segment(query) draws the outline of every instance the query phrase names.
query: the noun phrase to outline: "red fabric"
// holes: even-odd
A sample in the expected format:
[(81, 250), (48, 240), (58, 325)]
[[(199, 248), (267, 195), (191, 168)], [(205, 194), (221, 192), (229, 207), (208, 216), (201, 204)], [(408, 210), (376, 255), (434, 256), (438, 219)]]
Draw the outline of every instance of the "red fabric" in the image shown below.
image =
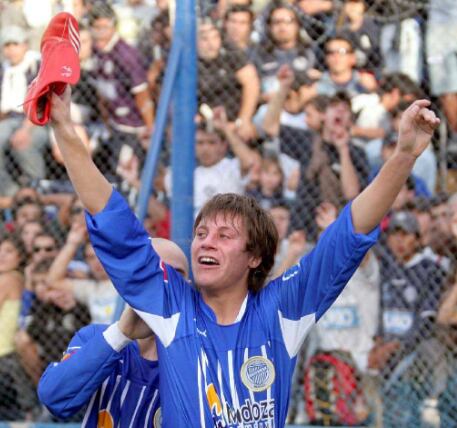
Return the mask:
[(60, 95), (64, 92), (67, 84), (76, 84), (80, 76), (79, 51), (80, 45), (78, 24), (75, 18), (69, 13), (63, 12), (56, 15), (50, 22), (42, 38), (41, 45), (42, 62), (37, 76), (30, 85), (27, 92), (24, 104), (24, 111), (26, 115), (34, 124), (42, 126), (49, 122), (51, 106), (50, 98), (53, 91)]

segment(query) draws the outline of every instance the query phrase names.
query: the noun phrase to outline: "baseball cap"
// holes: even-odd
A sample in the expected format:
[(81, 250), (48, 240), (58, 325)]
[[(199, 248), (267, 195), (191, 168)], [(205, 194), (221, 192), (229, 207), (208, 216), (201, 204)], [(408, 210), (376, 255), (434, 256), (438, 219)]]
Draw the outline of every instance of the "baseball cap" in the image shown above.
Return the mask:
[(420, 232), (419, 225), (414, 214), (407, 211), (398, 211), (391, 216), (387, 232), (389, 233), (400, 230), (412, 234), (417, 234)]
[(70, 13), (62, 12), (53, 17), (42, 37), (41, 46), (42, 62), (37, 76), (30, 85), (27, 92), (24, 104), (24, 111), (26, 115), (34, 124), (42, 126), (46, 124), (50, 118), (51, 99), (52, 91), (60, 95), (64, 92), (67, 84), (76, 84), (80, 76), (79, 51), (80, 46), (79, 33), (79, 29), (77, 21)]
[(18, 26), (12, 25), (14, 26), (8, 26), (2, 29), (1, 34), (1, 41), (2, 45), (10, 43), (23, 43), (27, 41), (27, 31), (22, 28)]

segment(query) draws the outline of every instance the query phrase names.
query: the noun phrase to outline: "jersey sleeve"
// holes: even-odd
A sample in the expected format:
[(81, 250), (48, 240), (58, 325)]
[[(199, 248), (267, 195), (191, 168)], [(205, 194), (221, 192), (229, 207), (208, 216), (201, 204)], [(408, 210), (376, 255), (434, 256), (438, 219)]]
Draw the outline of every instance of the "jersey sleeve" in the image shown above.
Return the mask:
[(86, 212), (86, 221), (91, 241), (97, 255), (118, 292), (124, 299), (139, 315), (155, 333), (164, 346), (168, 346), (174, 338), (185, 296), (191, 293), (191, 287), (185, 281), (182, 276), (171, 267), (163, 263), (153, 248), (149, 236), (124, 199), (118, 192), (114, 190), (104, 210), (92, 216)]
[(311, 327), (326, 311), (339, 295), (361, 262), (367, 251), (377, 240), (380, 228), (376, 228), (368, 234), (359, 234), (354, 232), (351, 213), (351, 205), (347, 204), (335, 222), (324, 231), (312, 252), (302, 258), (299, 263), (288, 270), (279, 278), (270, 283), (264, 290), (264, 305), (267, 310), (272, 307), (277, 310), (282, 337), (290, 356), (295, 357), (307, 333)]
[(79, 330), (72, 339), (61, 361), (49, 364), (42, 376), (38, 386), (38, 395), (40, 400), (48, 409), (54, 415), (61, 418), (67, 418), (73, 415), (87, 404), (94, 393), (99, 389), (103, 382), (112, 372), (117, 362), (123, 354), (117, 351), (108, 343), (103, 334), (107, 325), (90, 325)]

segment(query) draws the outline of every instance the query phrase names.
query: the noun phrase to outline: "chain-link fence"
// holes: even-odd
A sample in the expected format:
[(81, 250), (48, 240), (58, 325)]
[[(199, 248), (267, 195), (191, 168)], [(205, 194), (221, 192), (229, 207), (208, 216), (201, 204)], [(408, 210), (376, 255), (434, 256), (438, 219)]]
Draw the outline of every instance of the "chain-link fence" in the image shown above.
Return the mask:
[[(394, 151), (401, 113), (415, 98), (430, 98), (443, 123), (431, 146), (421, 155), (388, 216), (382, 222), (381, 242), (369, 253), (337, 301), (312, 331), (299, 354), (289, 409), (289, 424), (354, 425), (397, 427), (457, 427), (456, 385), (457, 381), (457, 279), (456, 275), (457, 227), (457, 3), (453, 0), (305, 0), (289, 1), (199, 1), (198, 52), (199, 79), (194, 208), (195, 214), (214, 193), (228, 192), (252, 194), (272, 216), (281, 236), (271, 277), (279, 276), (313, 247), (321, 232), (332, 222), (340, 209), (370, 183)], [(39, 36), (53, 13), (69, 7), (80, 22), (81, 46), (81, 80), (73, 89), (73, 123), (101, 171), (134, 205), (140, 184), (140, 174), (154, 124), (154, 108), (158, 99), (172, 39), (168, 1), (113, 1), (112, 8), (89, 1), (1, 1), (1, 40), (2, 44), (0, 146), (0, 203), (3, 234), (0, 243), (0, 420), (56, 421), (37, 401), (36, 387), (43, 370), (51, 361), (59, 361), (72, 335), (87, 323), (110, 323), (117, 295), (87, 241), (81, 203), (75, 196), (50, 129), (31, 126), (23, 116), (21, 107), (27, 86), (39, 70)], [(145, 225), (151, 236), (169, 237), (171, 182), (167, 131)]]

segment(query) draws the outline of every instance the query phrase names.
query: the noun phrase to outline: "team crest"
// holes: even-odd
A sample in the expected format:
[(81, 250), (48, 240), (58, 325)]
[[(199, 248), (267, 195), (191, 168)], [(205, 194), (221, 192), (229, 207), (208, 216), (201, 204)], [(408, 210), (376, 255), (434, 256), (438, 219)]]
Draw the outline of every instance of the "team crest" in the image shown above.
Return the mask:
[(274, 381), (275, 377), (275, 370), (271, 361), (264, 357), (260, 356), (254, 356), (245, 361), (241, 368), (241, 379), (245, 386), (252, 391), (257, 392), (263, 391), (270, 387)]

